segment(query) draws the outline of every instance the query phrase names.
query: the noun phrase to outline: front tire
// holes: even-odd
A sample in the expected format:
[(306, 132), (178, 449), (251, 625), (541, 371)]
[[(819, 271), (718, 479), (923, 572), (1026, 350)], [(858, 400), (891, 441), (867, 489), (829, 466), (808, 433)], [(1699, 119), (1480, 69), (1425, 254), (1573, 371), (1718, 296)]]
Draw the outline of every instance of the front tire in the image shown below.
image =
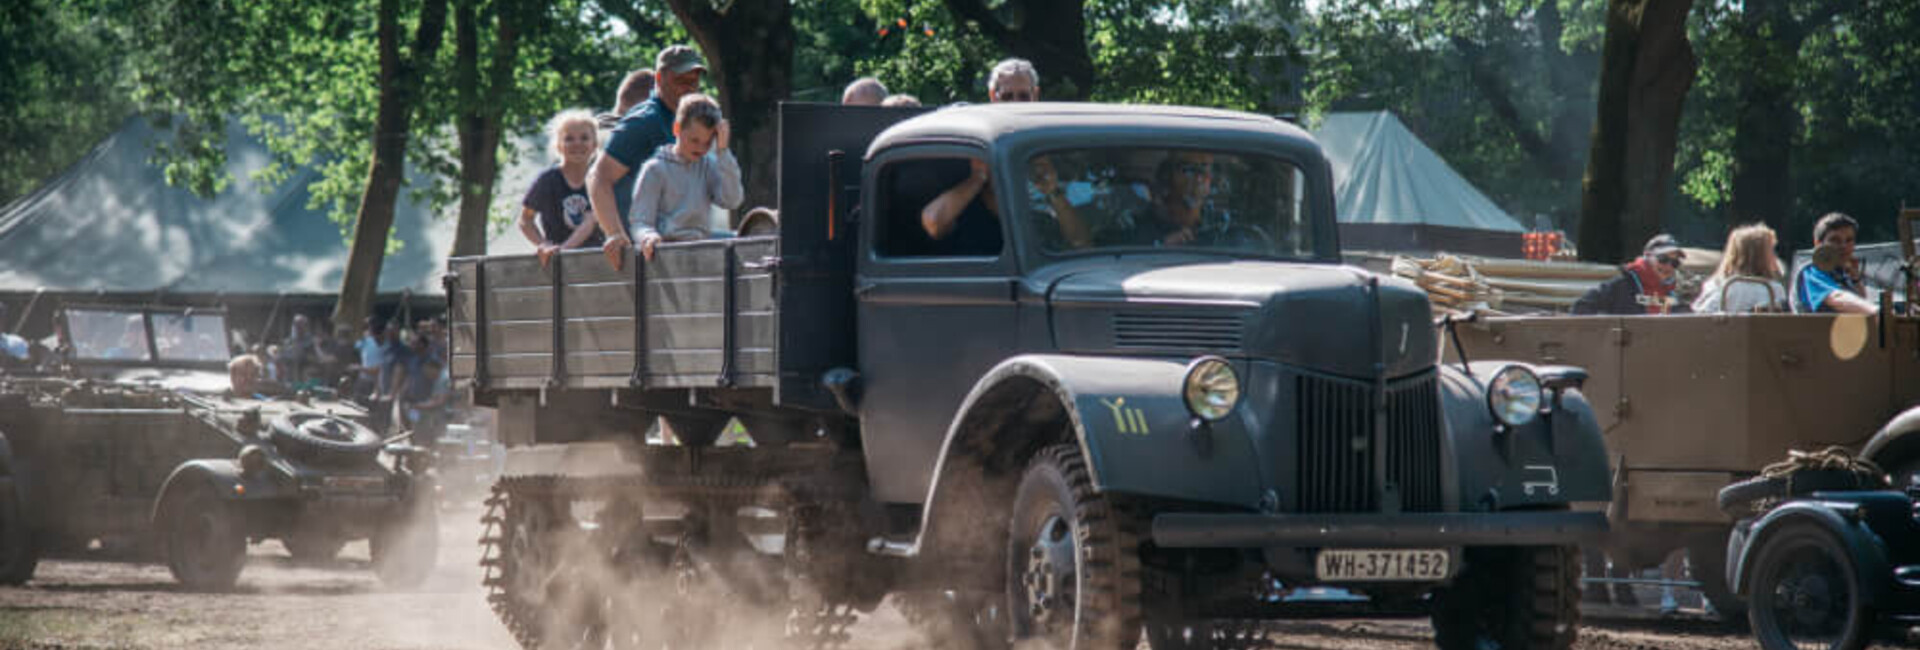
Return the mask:
[(244, 526), (234, 504), (218, 497), (211, 487), (201, 484), (190, 484), (168, 501), (163, 522), (168, 567), (175, 579), (188, 588), (197, 591), (224, 591), (232, 588), (244, 567), (247, 542)]
[(1142, 628), (1140, 543), (1136, 523), (1106, 495), (1095, 491), (1084, 460), (1075, 445), (1058, 445), (1041, 450), (1030, 462), (1015, 495), (1007, 547), (1007, 598), (1015, 643), (1065, 650), (1134, 650)]
[(1857, 650), (1867, 645), (1872, 614), (1862, 602), (1862, 591), (1852, 559), (1839, 539), (1822, 527), (1807, 523), (1792, 523), (1768, 537), (1755, 555), (1748, 616), (1757, 641), (1768, 650), (1794, 650), (1807, 647), (1823, 647), (1833, 650)]
[(1462, 570), (1452, 583), (1434, 593), (1432, 621), (1436, 636), (1436, 645), (1443, 650), (1565, 650), (1573, 643), (1579, 626), (1579, 578), (1578, 551), (1572, 547), (1486, 547), (1465, 549)]

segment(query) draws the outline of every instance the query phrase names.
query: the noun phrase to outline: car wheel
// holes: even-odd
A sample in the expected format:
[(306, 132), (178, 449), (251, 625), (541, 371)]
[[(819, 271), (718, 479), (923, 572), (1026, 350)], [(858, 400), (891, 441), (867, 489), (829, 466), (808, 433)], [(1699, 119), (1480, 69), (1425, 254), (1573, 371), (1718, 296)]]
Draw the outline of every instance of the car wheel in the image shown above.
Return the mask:
[(1858, 650), (1869, 641), (1868, 628), (1873, 616), (1861, 599), (1862, 591), (1852, 560), (1838, 538), (1817, 524), (1791, 523), (1766, 538), (1754, 558), (1748, 615), (1756, 638), (1766, 650), (1795, 650), (1801, 648), (1824, 648), (1832, 650)]
[(1075, 445), (1058, 445), (1044, 449), (1033, 458), (1021, 480), (1015, 496), (1007, 546), (1007, 601), (1016, 645), (1071, 650), (1134, 650), (1142, 630), (1141, 573), (1137, 525), (1105, 495), (1094, 491), (1084, 459)]
[(392, 516), (377, 529), (369, 544), (372, 563), (376, 574), (383, 583), (392, 588), (412, 588), (422, 583), (435, 567), (439, 542), (437, 515), (429, 489), (407, 501), (403, 508)]
[(247, 541), (240, 517), (232, 503), (218, 497), (210, 487), (196, 483), (183, 486), (183, 491), (170, 499), (163, 511), (163, 521), (167, 563), (172, 575), (189, 589), (208, 591), (224, 591), (232, 588), (244, 567)]
[(332, 535), (316, 533), (305, 533), (292, 535), (281, 539), (282, 543), (296, 562), (307, 564), (322, 564), (334, 560), (346, 544), (346, 540)]
[(1462, 568), (1452, 583), (1434, 592), (1432, 620), (1437, 646), (1443, 650), (1564, 650), (1572, 645), (1579, 623), (1579, 568), (1574, 547), (1488, 547), (1465, 549)]
[(0, 502), (0, 585), (21, 585), (30, 580), (36, 571), (39, 551), (31, 526), (28, 521), (22, 490), (20, 474), (16, 473), (11, 479), (5, 479), (12, 482), (10, 489), (4, 491), (5, 499)]

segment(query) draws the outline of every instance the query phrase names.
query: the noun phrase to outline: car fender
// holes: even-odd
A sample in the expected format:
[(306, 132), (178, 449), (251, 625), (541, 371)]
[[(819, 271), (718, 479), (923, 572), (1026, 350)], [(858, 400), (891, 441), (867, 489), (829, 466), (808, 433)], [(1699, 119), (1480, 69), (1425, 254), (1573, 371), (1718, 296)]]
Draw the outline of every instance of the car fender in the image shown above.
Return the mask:
[[(961, 405), (943, 441), (923, 510), (920, 544), (947, 539), (938, 522), (976, 519), (946, 514), (968, 503), (1006, 504), (1030, 454), (1047, 445), (1068, 441), (1079, 446), (1096, 490), (1254, 508), (1261, 498), (1257, 457), (1247, 436), (1248, 409), (1239, 408), (1218, 423), (1196, 427), (1180, 393), (1189, 359), (1084, 357), (1064, 355), (1034, 354), (1007, 358), (978, 380)], [(989, 531), (953, 531), (971, 537)], [(971, 524), (954, 528), (985, 528)]]
[(1862, 589), (1863, 605), (1871, 606), (1887, 591), (1891, 570), (1884, 543), (1863, 521), (1843, 515), (1836, 508), (1857, 508), (1857, 504), (1841, 501), (1832, 502), (1811, 499), (1789, 502), (1770, 511), (1750, 527), (1740, 548), (1734, 549), (1730, 575), (1735, 576), (1734, 591), (1743, 598), (1749, 594), (1751, 579), (1751, 560), (1776, 532), (1792, 523), (1808, 522), (1834, 533), (1852, 557), (1855, 571)]
[[(1861, 450), (1860, 456), (1877, 464), (1889, 472), (1894, 471), (1901, 465), (1920, 462), (1920, 406), (1915, 406), (1904, 411), (1893, 418), (1870, 438)], [(1902, 484), (1895, 488), (1905, 488)]]
[(1611, 476), (1604, 439), (1590, 404), (1576, 386), (1563, 389), (1550, 412), (1521, 427), (1507, 427), (1496, 422), (1487, 405), (1487, 382), (1504, 367), (1517, 365), (1539, 373), (1551, 374), (1552, 369), (1531, 364), (1502, 361), (1472, 362), (1470, 375), (1457, 364), (1442, 364), (1440, 388), (1450, 454), (1458, 465), (1456, 474), (1462, 510), (1494, 510), (1585, 502), (1604, 502), (1612, 500)]
[(291, 496), (289, 490), (270, 478), (268, 471), (253, 477), (244, 476), (236, 459), (197, 459), (184, 462), (175, 468), (164, 482), (153, 504), (150, 521), (158, 522), (164, 511), (164, 504), (187, 485), (197, 484), (211, 488), (214, 494), (231, 501), (257, 501)]

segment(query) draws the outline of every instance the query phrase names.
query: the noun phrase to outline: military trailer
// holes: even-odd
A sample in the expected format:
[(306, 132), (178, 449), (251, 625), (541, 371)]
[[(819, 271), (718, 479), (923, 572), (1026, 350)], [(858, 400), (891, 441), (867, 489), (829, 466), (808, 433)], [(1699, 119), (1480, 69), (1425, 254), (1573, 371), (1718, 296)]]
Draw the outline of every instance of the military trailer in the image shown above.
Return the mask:
[(161, 559), (181, 583), (198, 590), (231, 588), (244, 567), (249, 542), (278, 537), (297, 560), (332, 559), (349, 540), (371, 539), (374, 568), (383, 580), (399, 585), (417, 584), (432, 567), (438, 549), (431, 482), (423, 472), (427, 457), (404, 443), (389, 444), (363, 425), (367, 413), (352, 403), (304, 394), (271, 397), (231, 394), (227, 372), (229, 331), (221, 311), (77, 305), (61, 308), (56, 324), (61, 348), (53, 370), (0, 376), (0, 583), (21, 584), (31, 579), (39, 557), (96, 549), (135, 559)]
[(1678, 548), (1689, 549), (1703, 591), (1723, 614), (1737, 617), (1742, 607), (1724, 579), (1728, 533), (1734, 522), (1717, 507), (1716, 495), (1723, 486), (1754, 475), (1791, 451), (1843, 446), (1880, 465), (1902, 486), (1920, 471), (1920, 319), (1901, 315), (1716, 314), (1712, 315), (1490, 318), (1457, 328), (1465, 355), (1524, 359), (1534, 363), (1578, 365), (1590, 373), (1584, 392), (1592, 402), (1614, 467), (1611, 531), (1603, 544), (1617, 566), (1651, 567)]
[[(1144, 635), (1156, 649), (1255, 644), (1260, 619), (1341, 614), (1286, 598), (1304, 585), (1338, 585), (1385, 602), (1430, 606), (1441, 648), (1567, 648), (1578, 626), (1576, 542), (1604, 531), (1604, 515), (1572, 506), (1609, 499), (1607, 457), (1577, 368), (1491, 361), (1440, 366), (1429, 301), (1411, 284), (1340, 264), (1329, 165), (1305, 131), (1268, 117), (1194, 108), (1045, 104), (950, 107), (936, 111), (787, 104), (780, 111), (779, 234), (663, 244), (652, 261), (629, 252), (617, 267), (597, 252), (453, 259), (448, 279), (455, 379), (498, 413), (508, 466), (485, 512), (485, 582), (496, 611), (525, 646), (679, 647), (710, 614), (699, 592), (790, 610), (787, 632), (805, 644), (835, 645), (856, 616), (892, 594), (937, 643), (966, 647), (1133, 648)], [(950, 238), (929, 235), (928, 203), (984, 186)], [(713, 445), (730, 419), (744, 424), (752, 444)]]

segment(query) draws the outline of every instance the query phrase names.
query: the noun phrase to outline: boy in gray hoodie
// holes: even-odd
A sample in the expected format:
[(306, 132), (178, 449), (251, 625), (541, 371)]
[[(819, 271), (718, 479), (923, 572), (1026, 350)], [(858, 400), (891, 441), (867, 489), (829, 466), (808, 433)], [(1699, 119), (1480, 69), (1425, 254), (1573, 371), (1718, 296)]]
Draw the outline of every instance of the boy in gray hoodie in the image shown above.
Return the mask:
[(710, 237), (709, 216), (712, 205), (729, 210), (737, 208), (743, 200), (740, 167), (728, 147), (730, 129), (716, 101), (704, 94), (690, 94), (680, 101), (674, 125), (676, 142), (662, 146), (641, 167), (632, 203), (633, 218), (638, 244), (646, 259), (652, 260), (655, 247), (660, 241), (693, 241)]

